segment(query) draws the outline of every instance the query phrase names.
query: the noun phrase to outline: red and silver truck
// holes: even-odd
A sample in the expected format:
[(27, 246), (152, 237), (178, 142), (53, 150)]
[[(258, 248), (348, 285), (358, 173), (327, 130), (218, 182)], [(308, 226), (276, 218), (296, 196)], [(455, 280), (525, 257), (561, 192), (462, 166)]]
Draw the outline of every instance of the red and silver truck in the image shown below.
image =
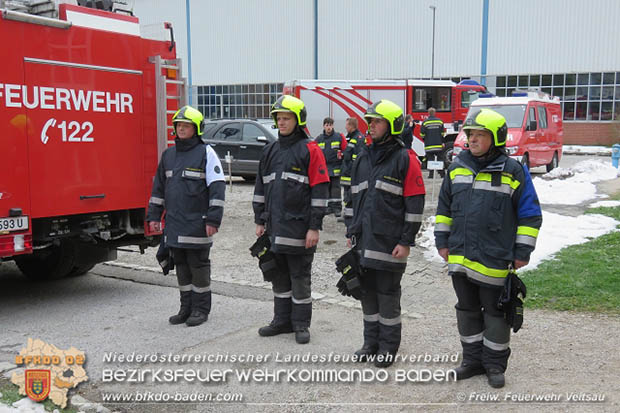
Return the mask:
[[(559, 97), (552, 97), (540, 91), (523, 91), (517, 90), (509, 97), (482, 96), (471, 104), (470, 112), (486, 108), (496, 111), (506, 118), (508, 129), (506, 147), (508, 154), (529, 167), (545, 166), (548, 172), (557, 167), (562, 156), (563, 142), (563, 129), (562, 112)], [(454, 145), (454, 154), (456, 155), (465, 148), (467, 140), (465, 133), (461, 130)]]
[(160, 28), (167, 39), (150, 39), (142, 36), (139, 20), (130, 14), (106, 11), (69, 4), (58, 4), (54, 18), (6, 9), (0, 11), (0, 37), (6, 40), (0, 52), (3, 68), (0, 74), (0, 260), (15, 260), (22, 273), (32, 278), (58, 278), (85, 273), (97, 263), (116, 259), (116, 248), (135, 244), (143, 249), (158, 242), (159, 234), (149, 233), (144, 221), (153, 178), (160, 155), (169, 143), (172, 113), (184, 103), (186, 90), (175, 48), (171, 25)]
[[(480, 94), (486, 92), (486, 88), (472, 80), (465, 80), (457, 84), (446, 80), (411, 80), (294, 80), (284, 84), (283, 93), (296, 96), (304, 101), (308, 112), (308, 128), (313, 137), (321, 132), (323, 118), (329, 116), (335, 120), (337, 128), (344, 128), (344, 121), (351, 116), (357, 118), (360, 131), (365, 134), (367, 126), (363, 119), (363, 114), (370, 105), (380, 99), (388, 99), (398, 104), (418, 122), (425, 120), (428, 116), (428, 109), (433, 106), (437, 111), (436, 116), (442, 120), (446, 129), (446, 140), (450, 149), (471, 103)], [(424, 155), (424, 145), (419, 136), (419, 127), (415, 130), (416, 138), (413, 142), (413, 148), (420, 157)]]

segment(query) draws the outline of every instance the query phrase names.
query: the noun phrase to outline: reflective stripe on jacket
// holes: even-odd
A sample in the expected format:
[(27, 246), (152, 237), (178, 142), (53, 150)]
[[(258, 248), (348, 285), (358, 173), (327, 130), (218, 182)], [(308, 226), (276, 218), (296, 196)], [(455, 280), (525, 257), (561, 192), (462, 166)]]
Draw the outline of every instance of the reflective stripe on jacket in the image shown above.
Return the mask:
[(392, 253), (397, 244), (408, 246), (414, 245), (415, 236), (421, 226), (425, 190), (420, 168), (420, 164), (415, 153), (402, 147), (400, 142), (392, 140), (384, 145), (391, 145), (373, 166), (370, 154), (374, 147), (364, 147), (353, 166), (351, 191), (353, 211), (352, 223), (347, 230), (347, 237), (354, 237), (361, 254), (361, 263), (363, 267), (399, 272), (405, 271), (407, 258), (393, 258)]
[(464, 272), (472, 281), (502, 287), (510, 265), (515, 259), (529, 261), (530, 254), (534, 250), (539, 229), (542, 223), (542, 215), (537, 195), (527, 168), (508, 156), (501, 154), (487, 166), (478, 171), (476, 161), (469, 151), (463, 151), (450, 166), (441, 187), (434, 232), (436, 248), (449, 248), (449, 272)]
[(270, 238), (273, 253), (306, 254), (313, 253), (317, 247), (305, 249), (306, 232), (310, 229), (319, 230), (328, 205), (328, 188), (329, 178), (323, 154), (317, 144), (298, 131), (296, 137), (285, 137), (267, 145), (262, 152), (254, 193), (253, 206), (256, 224), (265, 225)]
[[(316, 138), (315, 141), (322, 150), (324, 155), (329, 174), (329, 176), (340, 176), (342, 167), (342, 155), (346, 149), (347, 143), (343, 135), (334, 131), (333, 131), (331, 135), (326, 135), (323, 133)], [(340, 152), (340, 158), (338, 155)]]
[(222, 222), (225, 192), (225, 181), (220, 161), (212, 148), (201, 143), (186, 151), (177, 150), (176, 146), (168, 148), (163, 152), (154, 181), (147, 216), (147, 221), (160, 221), (165, 207), (166, 212), (165, 223), (165, 241), (168, 247), (195, 249), (208, 248), (212, 243), (212, 239), (206, 235), (206, 225), (219, 227)]

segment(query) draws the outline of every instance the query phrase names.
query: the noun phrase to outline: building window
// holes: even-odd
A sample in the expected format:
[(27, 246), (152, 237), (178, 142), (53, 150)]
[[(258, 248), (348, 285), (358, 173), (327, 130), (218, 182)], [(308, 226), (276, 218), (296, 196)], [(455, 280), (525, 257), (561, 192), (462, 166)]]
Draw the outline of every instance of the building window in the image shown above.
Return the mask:
[(199, 86), (197, 89), (197, 105), (206, 118), (210, 119), (223, 118), (268, 118), (270, 112), (271, 106), (281, 94), (283, 89), (283, 83), (272, 83), (270, 84), (251, 84), (219, 85)]
[(511, 96), (515, 89), (535, 89), (560, 98), (562, 105), (563, 119), (568, 121), (577, 120), (609, 121), (620, 119), (620, 72), (590, 72), (592, 73), (540, 74), (512, 76), (497, 76), (495, 94), (500, 97)]

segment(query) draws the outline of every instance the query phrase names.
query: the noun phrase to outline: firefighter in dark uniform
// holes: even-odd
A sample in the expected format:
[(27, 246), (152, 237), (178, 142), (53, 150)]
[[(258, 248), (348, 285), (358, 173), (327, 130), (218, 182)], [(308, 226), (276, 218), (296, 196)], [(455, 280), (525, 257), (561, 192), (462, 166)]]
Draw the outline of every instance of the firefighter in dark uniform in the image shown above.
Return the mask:
[(466, 120), (463, 128), (468, 138), (469, 150), (461, 152), (449, 168), (440, 192), (435, 227), (435, 242), (440, 255), (446, 260), (458, 301), (456, 307), (457, 322), (463, 353), (463, 362), (456, 370), (458, 380), (486, 373), (490, 385), (495, 388), (504, 387), (504, 375), (510, 353), (510, 328), (502, 311), (498, 310), (497, 303), (510, 267), (519, 268), (527, 264), (531, 253), (534, 249), (542, 218), (537, 195), (527, 168), (505, 154), (507, 126), (503, 115), (488, 109), (482, 109), (471, 114)]
[(331, 117), (326, 117), (323, 122), (323, 133), (316, 137), (315, 141), (322, 150), (326, 161), (330, 180), (329, 189), (328, 210), (328, 214), (334, 213), (335, 217), (340, 217), (342, 213), (342, 205), (340, 179), (343, 153), (346, 149), (347, 143), (343, 135), (334, 131), (334, 121)]
[(286, 95), (279, 98), (272, 106), (271, 114), (279, 130), (279, 139), (263, 148), (255, 186), (253, 202), (257, 238), (266, 231), (269, 236), (277, 267), (277, 274), (272, 281), (274, 297), (274, 317), (270, 324), (259, 329), (259, 336), (271, 336), (294, 331), (297, 343), (304, 344), (310, 341), (309, 330), (312, 312), (311, 283), (311, 267), (324, 216), (327, 211), (329, 178), (324, 156), (318, 145), (307, 136), (303, 129), (306, 124), (306, 110), (303, 102), (295, 97)]
[(359, 251), (363, 274), (361, 282), (366, 294), (361, 300), (364, 324), (364, 345), (356, 354), (360, 360), (374, 359), (376, 367), (386, 367), (391, 365), (400, 346), (401, 334), (400, 281), (405, 270), (408, 256), (422, 221), (425, 190), (418, 158), (412, 150), (407, 150), (399, 137), (403, 129), (404, 121), (402, 108), (390, 101), (382, 100), (372, 105), (365, 113), (373, 143), (363, 148), (353, 165), (351, 186), (353, 213), (353, 221), (346, 234), (351, 245)]
[(163, 211), (166, 211), (165, 220), (164, 241), (175, 264), (180, 293), (181, 306), (178, 314), (168, 318), (171, 324), (185, 324), (189, 326), (197, 326), (207, 321), (211, 308), (210, 265), (209, 255), (213, 235), (217, 232), (222, 220), (225, 194), (225, 179), (218, 156), (211, 147), (204, 144), (200, 138), (204, 130), (203, 116), (198, 110), (186, 105), (173, 115), (173, 123), (176, 137), (174, 146), (167, 149), (163, 152), (154, 180), (147, 217), (151, 231), (159, 231)]
[(343, 154), (343, 160), (341, 176), (341, 184), (343, 188), (344, 198), (344, 221), (347, 228), (350, 224), (352, 219), (353, 213), (350, 188), (351, 186), (351, 171), (353, 163), (359, 154), (366, 145), (366, 140), (363, 134), (359, 131), (357, 118), (350, 117), (346, 121), (345, 128), (347, 132), (346, 138), (347, 146)]
[[(428, 112), (429, 114), (428, 118), (423, 122), (420, 131), (420, 136), (424, 141), (426, 156), (425, 154), (426, 161), (440, 161), (444, 162), (444, 152), (445, 144), (444, 140), (445, 132), (444, 122), (435, 116), (436, 110), (431, 107)], [(430, 170), (428, 177), (431, 178), (434, 176), (434, 170)], [(439, 173), (441, 177), (445, 177), (443, 168)]]

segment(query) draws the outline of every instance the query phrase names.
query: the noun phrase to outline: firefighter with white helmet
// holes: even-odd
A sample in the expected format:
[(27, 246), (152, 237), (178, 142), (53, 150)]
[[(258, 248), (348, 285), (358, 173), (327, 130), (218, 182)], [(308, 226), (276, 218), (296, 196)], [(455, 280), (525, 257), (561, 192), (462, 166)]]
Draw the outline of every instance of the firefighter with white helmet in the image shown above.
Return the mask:
[(363, 146), (352, 167), (351, 188), (353, 215), (351, 224), (347, 229), (347, 237), (354, 248), (359, 252), (362, 271), (361, 282), (365, 295), (361, 298), (364, 328), (364, 345), (355, 353), (361, 361), (374, 359), (376, 367), (386, 367), (392, 364), (401, 341), (400, 282), (405, 269), (410, 248), (421, 225), (425, 190), (419, 162), (415, 153), (405, 148), (400, 138), (404, 125), (403, 110), (393, 102), (383, 99), (370, 106), (364, 116), (369, 125), (372, 142), (370, 146)]
[(210, 266), (209, 252), (213, 241), (212, 237), (217, 232), (222, 220), (225, 194), (225, 179), (218, 156), (210, 146), (204, 144), (200, 137), (204, 130), (204, 118), (200, 111), (190, 106), (184, 106), (173, 115), (173, 124), (176, 137), (174, 146), (166, 149), (163, 153), (154, 179), (147, 217), (151, 231), (159, 231), (163, 211), (166, 211), (165, 219), (164, 244), (170, 251), (170, 256), (174, 262), (179, 286), (181, 303), (179, 313), (169, 318), (171, 324), (185, 324), (189, 326), (196, 326), (206, 322), (211, 309)]
[(309, 139), (303, 128), (306, 124), (306, 109), (302, 100), (286, 95), (281, 97), (272, 105), (271, 114), (279, 130), (278, 140), (264, 147), (261, 157), (254, 192), (253, 205), (256, 227), (256, 236), (260, 237), (267, 232), (277, 268), (271, 282), (274, 295), (274, 317), (270, 324), (259, 329), (259, 335), (265, 337), (294, 332), (297, 343), (304, 344), (310, 341), (309, 330), (312, 312), (311, 283), (311, 268), (323, 218), (327, 210), (329, 177), (323, 152), (316, 143)]
[(468, 150), (461, 152), (449, 168), (443, 181), (438, 203), (435, 228), (435, 241), (439, 254), (446, 260), (458, 301), (456, 307), (457, 322), (463, 353), (462, 365), (456, 369), (457, 381), (486, 373), (490, 385), (495, 388), (503, 388), (505, 381), (504, 375), (510, 353), (510, 325), (503, 311), (498, 308), (498, 302), (511, 271), (527, 264), (535, 245), (542, 218), (538, 198), (527, 168), (506, 154), (507, 125), (503, 116), (489, 108), (472, 112), (465, 121), (463, 128), (468, 138)]

